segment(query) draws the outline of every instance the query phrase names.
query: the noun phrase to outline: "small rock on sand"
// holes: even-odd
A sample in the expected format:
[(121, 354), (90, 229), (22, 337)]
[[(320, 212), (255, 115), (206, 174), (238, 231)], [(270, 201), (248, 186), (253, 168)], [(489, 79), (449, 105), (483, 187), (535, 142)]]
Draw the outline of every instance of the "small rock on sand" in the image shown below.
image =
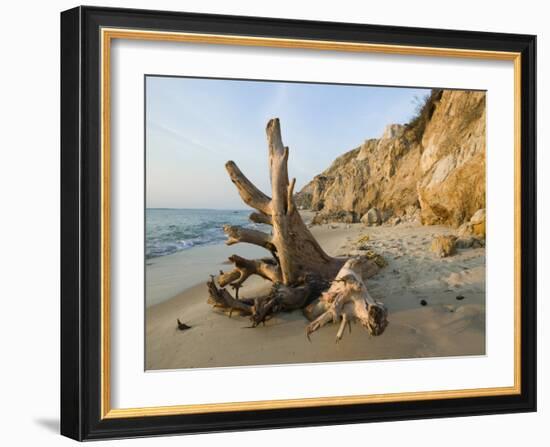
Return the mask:
[(361, 237), (355, 242), (358, 244), (362, 244), (368, 242), (370, 238), (369, 235), (365, 235)]
[(445, 235), (441, 236), (436, 236), (432, 241), (431, 247), (431, 251), (435, 253), (438, 257), (445, 257), (453, 255), (455, 252), (456, 239), (457, 240), (456, 236), (450, 235)]

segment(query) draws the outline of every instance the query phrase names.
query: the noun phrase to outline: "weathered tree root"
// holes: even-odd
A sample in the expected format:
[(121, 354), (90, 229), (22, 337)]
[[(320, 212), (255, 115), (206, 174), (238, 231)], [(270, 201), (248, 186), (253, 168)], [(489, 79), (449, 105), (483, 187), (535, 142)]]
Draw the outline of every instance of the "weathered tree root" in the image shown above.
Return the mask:
[(279, 119), (271, 119), (268, 124), (266, 130), (269, 149), (269, 164), (272, 189), (272, 199), (260, 191), (247, 179), (234, 162), (230, 161), (226, 163), (226, 168), (244, 203), (257, 210), (250, 215), (250, 221), (272, 226), (271, 234), (256, 230), (226, 225), (223, 231), (229, 236), (225, 244), (248, 243), (263, 247), (271, 253), (272, 258), (253, 261), (234, 256), (229, 259), (235, 266), (235, 270), (220, 277), (220, 286), (236, 283), (240, 286), (251, 274), (256, 274), (275, 283), (280, 283), (287, 286), (301, 285), (306, 274), (312, 273), (329, 280), (335, 276), (345, 260), (328, 256), (319, 245), (303, 221), (294, 203), (293, 191), (296, 179), (289, 181), (287, 165), (289, 149), (282, 144)]
[(358, 321), (366, 328), (371, 335), (381, 335), (384, 331), (388, 324), (387, 317), (387, 310), (383, 304), (374, 300), (369, 293), (361, 275), (363, 264), (367, 261), (363, 258), (352, 258), (347, 261), (339, 272), (328, 290), (316, 301), (304, 308), (304, 314), (311, 322), (306, 328), (306, 336), (310, 340), (310, 334), (316, 331), (328, 323), (340, 323), (336, 338), (337, 343), (342, 337), (347, 324), (351, 333), (351, 322)]
[(245, 315), (252, 315), (252, 303), (234, 298), (231, 295), (225, 288), (218, 288), (215, 283), (215, 279), (212, 275), (211, 278), (207, 283), (209, 294), (208, 303), (212, 305), (214, 308), (218, 308), (222, 310), (227, 310), (231, 317), (232, 312), (236, 310)]
[[(249, 243), (262, 247), (271, 253), (271, 257), (253, 260), (234, 255), (228, 259), (235, 266), (230, 272), (221, 272), (217, 278), (211, 277), (207, 284), (209, 293), (208, 303), (230, 314), (235, 311), (250, 317), (253, 327), (265, 322), (278, 312), (303, 309), (307, 316), (318, 311), (307, 331), (308, 335), (329, 322), (342, 320), (337, 339), (342, 337), (343, 329), (348, 322), (358, 320), (374, 335), (380, 335), (387, 324), (385, 307), (370, 298), (362, 279), (371, 276), (381, 268), (372, 260), (346, 262), (346, 258), (335, 258), (326, 254), (304, 223), (294, 203), (295, 178), (289, 181), (287, 168), (289, 149), (282, 144), (279, 119), (271, 119), (266, 128), (269, 151), (269, 165), (272, 190), (270, 198), (247, 179), (234, 162), (226, 162), (226, 168), (243, 201), (255, 210), (249, 217), (252, 222), (271, 226), (271, 233), (235, 226), (225, 225), (224, 230), (227, 236), (226, 244)], [(257, 275), (273, 283), (273, 287), (267, 295), (251, 299), (239, 299), (239, 290), (250, 275)], [(235, 290), (235, 298), (226, 289), (227, 285)]]
[(280, 282), (280, 271), (275, 260), (270, 258), (265, 258), (258, 260), (248, 260), (237, 255), (233, 255), (227, 259), (235, 265), (235, 269), (230, 272), (226, 273), (221, 272), (218, 278), (218, 282), (221, 287), (224, 287), (229, 284), (235, 287), (235, 286), (240, 287), (250, 276), (255, 274), (275, 283)]
[(217, 288), (215, 281), (213, 275), (207, 283), (209, 294), (208, 302), (215, 308), (227, 313), (231, 316), (234, 311), (238, 311), (242, 315), (249, 316), (252, 323), (252, 327), (255, 327), (271, 318), (274, 313), (290, 311), (303, 308), (319, 297), (320, 293), (328, 287), (328, 283), (321, 279), (308, 277), (306, 282), (302, 286), (289, 287), (279, 283), (274, 284), (268, 294), (263, 296), (252, 298), (240, 298), (234, 297), (224, 288)]

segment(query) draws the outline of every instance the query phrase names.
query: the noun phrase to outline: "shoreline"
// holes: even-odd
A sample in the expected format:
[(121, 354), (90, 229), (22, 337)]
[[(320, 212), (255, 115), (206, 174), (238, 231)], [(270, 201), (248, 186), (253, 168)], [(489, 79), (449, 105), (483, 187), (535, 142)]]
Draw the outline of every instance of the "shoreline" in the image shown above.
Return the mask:
[(147, 308), (160, 304), (197, 285), (206, 282), (209, 276), (229, 267), (227, 260), (229, 256), (236, 253), (244, 257), (255, 258), (265, 256), (265, 252), (262, 248), (248, 245), (236, 248), (227, 246), (223, 243), (195, 247), (168, 255), (149, 259), (145, 266), (145, 304)]
[[(221, 270), (227, 270), (230, 266), (227, 260), (233, 253), (249, 259), (265, 257), (268, 253), (265, 249), (249, 244), (240, 244), (232, 246), (228, 246), (223, 242), (216, 244), (201, 245), (183, 250), (167, 255), (150, 258), (145, 260), (145, 307), (148, 308), (173, 298), (181, 293), (207, 281), (210, 275), (215, 275)], [(300, 211), (306, 225), (315, 213), (309, 211)]]
[[(214, 310), (206, 302), (208, 295), (205, 285), (208, 275), (201, 276), (201, 269), (208, 268), (209, 274), (217, 272), (217, 267), (193, 260), (193, 271), (187, 273), (196, 280), (195, 285), (176, 292), (170, 298), (146, 308), (146, 369), (167, 369), (280, 364), (314, 362), (460, 356), (485, 354), (485, 249), (465, 249), (448, 258), (437, 258), (429, 250), (433, 236), (453, 233), (450, 227), (406, 225), (367, 227), (362, 224), (340, 224), (315, 225), (311, 231), (324, 249), (332, 256), (352, 255), (357, 252), (356, 240), (365, 235), (369, 236), (369, 248), (382, 255), (389, 265), (367, 282), (371, 295), (388, 307), (390, 324), (382, 337), (372, 337), (359, 325), (354, 324), (351, 334), (347, 333), (339, 344), (334, 343), (337, 327), (329, 325), (313, 335), (311, 344), (305, 337), (306, 320), (299, 311), (278, 314), (263, 327), (243, 330), (249, 323), (247, 318), (235, 315), (231, 318)], [(245, 244), (203, 247), (212, 251), (209, 255), (232, 253), (243, 253), (252, 249), (258, 250), (259, 256), (265, 256), (265, 250)], [(240, 291), (242, 297), (255, 296), (267, 290), (271, 284), (258, 277), (251, 277)], [(176, 330), (176, 317), (192, 327), (184, 332)], [(178, 266), (174, 257), (169, 263)], [(218, 264), (227, 270), (229, 264)], [(457, 295), (466, 297), (457, 301)]]

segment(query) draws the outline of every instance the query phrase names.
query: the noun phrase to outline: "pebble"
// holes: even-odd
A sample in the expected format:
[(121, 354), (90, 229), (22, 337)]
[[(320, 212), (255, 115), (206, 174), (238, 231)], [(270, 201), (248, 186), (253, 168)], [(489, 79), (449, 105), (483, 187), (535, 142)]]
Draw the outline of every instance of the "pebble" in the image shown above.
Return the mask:
[(427, 305), (427, 301), (423, 299), (420, 301), (420, 303), (422, 306), (426, 306)]

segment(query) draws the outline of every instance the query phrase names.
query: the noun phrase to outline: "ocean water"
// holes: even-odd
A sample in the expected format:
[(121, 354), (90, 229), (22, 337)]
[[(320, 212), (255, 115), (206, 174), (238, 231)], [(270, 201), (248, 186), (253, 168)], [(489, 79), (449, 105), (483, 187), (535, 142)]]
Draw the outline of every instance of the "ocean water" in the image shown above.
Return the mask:
[(227, 238), (223, 232), (223, 226), (226, 224), (242, 226), (248, 228), (262, 229), (266, 230), (265, 225), (258, 224), (248, 221), (251, 210), (224, 210), (202, 209), (182, 209), (148, 208), (146, 212), (146, 237), (145, 246), (146, 259), (154, 258), (205, 245), (220, 244)]

